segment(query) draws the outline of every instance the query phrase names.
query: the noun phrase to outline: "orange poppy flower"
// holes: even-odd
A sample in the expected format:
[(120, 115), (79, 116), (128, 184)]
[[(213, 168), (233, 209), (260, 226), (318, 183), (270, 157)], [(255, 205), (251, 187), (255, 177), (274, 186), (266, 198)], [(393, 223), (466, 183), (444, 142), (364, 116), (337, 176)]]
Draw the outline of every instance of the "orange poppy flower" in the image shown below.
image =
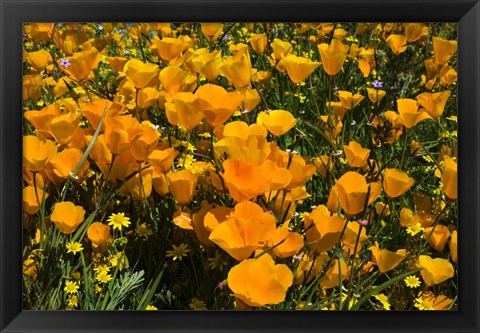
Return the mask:
[(235, 111), (241, 104), (244, 99), (243, 95), (237, 92), (227, 92), (223, 87), (211, 84), (206, 84), (197, 89), (195, 93), (199, 100), (199, 106), (209, 124), (213, 126), (217, 126), (223, 124)]
[(248, 48), (237, 52), (234, 56), (228, 57), (219, 68), (220, 72), (227, 78), (229, 82), (237, 88), (245, 88), (250, 87), (251, 75), (252, 70), (251, 67), (250, 58), (248, 54)]
[(131, 195), (133, 200), (142, 201), (146, 200), (150, 196), (152, 188), (152, 178), (153, 168), (148, 168), (141, 171), (141, 173), (137, 173), (121, 186), (119, 190), (120, 193), (127, 193)]
[(395, 252), (390, 251), (385, 249), (380, 249), (378, 242), (375, 242), (375, 246), (372, 246), (368, 249), (372, 252), (372, 256), (374, 261), (378, 267), (380, 272), (383, 273), (387, 272), (393, 269), (401, 263), (405, 259), (406, 255), (406, 249), (400, 249)]
[(169, 172), (172, 168), (172, 163), (174, 159), (178, 156), (179, 152), (173, 148), (166, 148), (168, 149), (161, 150), (155, 149), (148, 157), (149, 162), (154, 166), (155, 170), (156, 169), (163, 173)]
[(209, 240), (209, 238), (211, 231), (206, 228), (205, 223), (205, 218), (206, 214), (212, 210), (213, 205), (204, 201), (200, 210), (192, 215), (192, 220), (191, 224), (199, 242), (203, 245), (209, 247), (213, 246), (213, 242)]
[(154, 189), (157, 193), (163, 197), (165, 197), (169, 192), (168, 184), (167, 180), (167, 176), (163, 173), (154, 168), (152, 174), (152, 185)]
[(359, 213), (363, 211), (366, 204), (367, 197), (368, 191), (368, 185), (365, 179), (365, 177), (356, 172), (350, 171), (341, 176), (336, 183), (336, 187), (341, 208), (344, 210), (347, 215), (354, 215)]
[(42, 93), (41, 87), (42, 85), (42, 79), (41, 75), (37, 74), (29, 74), (23, 76), (22, 84), (23, 84), (22, 94), (23, 98), (24, 101), (29, 99), (30, 98), (34, 100), (38, 100), (41, 97)]
[(153, 64), (149, 63), (143, 63), (142, 61), (135, 59), (131, 59), (125, 64), (124, 69), (125, 74), (128, 79), (132, 82), (136, 89), (140, 89), (144, 88), (148, 86), (153, 86), (158, 83), (157, 79), (158, 77), (159, 69), (158, 65)]
[(286, 223), (285, 225), (277, 228), (273, 234), (272, 238), (267, 243), (268, 247), (272, 247), (281, 242), (281, 244), (275, 247), (272, 251), (274, 255), (281, 258), (285, 258), (290, 257), (296, 254), (304, 245), (304, 241), (302, 235), (296, 232), (292, 232), (288, 230), (288, 226)]
[(330, 44), (323, 43), (318, 45), (318, 50), (320, 54), (322, 62), (322, 65), (327, 74), (331, 77), (335, 76), (342, 68), (345, 61), (347, 57), (347, 53), (350, 46), (342, 44), (342, 42), (336, 39), (332, 39)]
[(260, 34), (255, 34), (250, 36), (250, 44), (255, 53), (259, 54), (260, 55), (264, 53), (268, 40), (267, 36), (263, 33), (258, 33)]
[(222, 64), (221, 52), (220, 50), (216, 51), (210, 52), (206, 49), (202, 49), (206, 51), (205, 53), (200, 53), (198, 49), (196, 52), (197, 55), (192, 58), (190, 62), (193, 70), (193, 72), (202, 74), (208, 81), (213, 83), (217, 78), (220, 73), (218, 67)]
[(397, 55), (407, 50), (407, 44), (406, 46), (407, 41), (406, 37), (404, 35), (392, 34), (387, 37), (386, 41), (392, 52), (396, 55)]
[(50, 140), (41, 140), (36, 136), (31, 135), (23, 137), (23, 162), (26, 169), (30, 171), (35, 172), (42, 170), (49, 161), (54, 158), (57, 152), (57, 148), (54, 142)]
[(368, 97), (372, 103), (377, 103), (386, 96), (386, 91), (377, 89), (367, 88)]
[(173, 95), (179, 92), (193, 92), (197, 85), (197, 79), (195, 75), (176, 66), (167, 66), (160, 71), (159, 79), (162, 85), (164, 91), (168, 93)]
[(156, 47), (159, 57), (164, 60), (168, 62), (177, 58), (189, 47), (189, 44), (178, 38), (165, 37), (160, 40), (156, 40)]
[(192, 199), (194, 194), (197, 181), (197, 176), (189, 170), (185, 169), (172, 173), (168, 173), (169, 187), (170, 191), (176, 200), (180, 205), (184, 205), (188, 203)]
[(203, 113), (201, 111), (200, 102), (199, 98), (195, 95), (189, 92), (180, 92), (176, 93), (170, 101), (165, 103), (165, 106), (167, 118), (170, 124), (175, 125), (180, 125), (186, 129), (191, 130), (199, 124), (203, 117)]
[(432, 37), (433, 47), (433, 51), (434, 55), (433, 57), (435, 65), (440, 66), (446, 64), (455, 54), (457, 50), (457, 40), (447, 40), (437, 37)]
[(106, 224), (99, 222), (93, 222), (87, 230), (87, 237), (91, 242), (92, 248), (94, 251), (102, 253), (105, 252), (110, 244), (110, 227)]
[(62, 145), (67, 145), (71, 141), (78, 126), (80, 122), (82, 114), (80, 113), (69, 113), (62, 115), (58, 116), (50, 120), (46, 125), (46, 126), (53, 136), (58, 143)]
[(250, 135), (244, 140), (235, 136), (230, 136), (220, 140), (214, 144), (215, 150), (215, 154), (219, 157), (226, 153), (229, 158), (230, 157), (248, 164), (259, 165), (263, 163), (269, 155), (271, 151), (271, 144), (264, 136)]
[(315, 165), (317, 169), (316, 168), (317, 173), (321, 175), (325, 178), (328, 172), (332, 170), (333, 168), (333, 164), (330, 160), (330, 156), (328, 155), (322, 155), (314, 159), (314, 165)]
[(130, 147), (130, 151), (132, 155), (138, 162), (142, 162), (153, 152), (157, 145), (160, 137), (157, 131), (150, 126), (143, 123), (140, 127), (142, 129), (143, 133), (139, 138), (131, 143)]
[(334, 260), (333, 263), (322, 278), (319, 279), (320, 285), (323, 289), (329, 289), (334, 288), (339, 286), (340, 281), (344, 281), (349, 275), (349, 268), (343, 259), (338, 260)]
[(271, 171), (273, 162), (268, 160), (260, 165), (251, 165), (235, 159), (230, 158), (223, 163), (224, 172), (223, 177), (229, 192), (235, 201), (239, 202), (251, 199), (268, 191), (271, 181)]
[(402, 195), (409, 189), (414, 185), (414, 179), (410, 177), (404, 172), (402, 170), (393, 168), (394, 169), (386, 169), (384, 173), (383, 182), (383, 188), (385, 192), (391, 200), (392, 199), (398, 197)]
[(217, 40), (222, 33), (223, 31), (223, 24), (221, 23), (215, 23), (211, 22), (213, 23), (201, 23), (201, 30), (204, 35), (210, 43), (217, 41)]
[(457, 200), (457, 191), (458, 193), (457, 186), (458, 181), (457, 172), (457, 163), (451, 158), (445, 155), (444, 162), (444, 169), (442, 175), (443, 186), (443, 190), (448, 199), (453, 200)]
[(428, 35), (428, 29), (425, 23), (405, 23), (404, 26), (405, 32), (405, 36), (408, 42), (411, 43), (415, 42), (419, 40)]
[(439, 224), (433, 227), (426, 228), (424, 234), (423, 233), (423, 238), (428, 240), (429, 245), (433, 247), (435, 250), (440, 252), (442, 251), (450, 236), (450, 233), (447, 227), (443, 225)]
[(28, 54), (28, 62), (38, 71), (45, 69), (45, 68), (52, 59), (51, 55), (48, 51), (44, 50), (38, 50), (40, 51), (30, 52)]
[(156, 104), (160, 97), (160, 93), (158, 89), (155, 87), (146, 87), (139, 90), (138, 93), (137, 100), (136, 98), (137, 107), (142, 108), (144, 109)]
[(295, 117), (289, 112), (284, 110), (272, 110), (267, 113), (265, 112), (259, 112), (257, 119), (257, 124), (263, 125), (271, 133), (276, 136), (279, 136), (284, 134), (294, 127), (297, 121)]
[[(106, 111), (105, 118), (112, 118), (124, 112), (125, 105), (104, 99), (100, 99), (93, 102), (84, 103), (84, 102), (80, 104), (81, 109), (83, 114), (93, 128), (96, 129), (104, 112), (105, 108), (107, 109)], [(105, 125), (102, 126), (104, 129)]]
[[(58, 183), (65, 179), (69, 178), (79, 163), (83, 155), (82, 151), (76, 148), (68, 148), (55, 155), (55, 157), (51, 161), (47, 173), (54, 183)], [(76, 180), (80, 182), (88, 171), (89, 167), (89, 162), (86, 160), (80, 169), (77, 175), (78, 179)]]
[(53, 119), (58, 116), (60, 116), (61, 112), (60, 107), (57, 105), (52, 104), (46, 107), (45, 107), (38, 111), (34, 110), (25, 111), (24, 116), (36, 129), (36, 134), (39, 135), (39, 130), (42, 134), (40, 135), (43, 137), (52, 138), (51, 134), (50, 134), (46, 125), (48, 123)]
[(272, 57), (275, 61), (279, 61), (288, 55), (289, 55), (292, 50), (292, 46), (289, 42), (283, 41), (277, 38), (273, 39), (275, 40), (269, 45), (272, 47), (273, 51)]
[[(58, 65), (61, 69), (75, 80), (78, 81), (82, 81), (88, 78), (91, 73), (93, 69), (97, 68), (99, 63), (101, 60), (101, 56), (97, 50), (93, 46), (92, 48), (79, 52), (73, 54), (73, 56), (61, 59), (58, 60)], [(63, 65), (68, 61), (68, 66)]]
[(140, 125), (137, 119), (131, 116), (127, 115), (120, 116), (116, 116), (112, 118), (104, 118), (105, 131), (104, 133), (107, 146), (112, 153), (118, 155), (127, 150), (128, 150), (132, 142), (138, 139), (143, 133), (143, 129), (140, 128)]
[(239, 264), (231, 268), (228, 274), (228, 286), (233, 292), (233, 296), (250, 306), (264, 306), (267, 304), (277, 304), (285, 300), (287, 289), (293, 284), (293, 275), (289, 268), (283, 264), (276, 264), (271, 257), (266, 254), (257, 259), (250, 259), (243, 261)]
[[(23, 188), (23, 207), (25, 212), (30, 215), (34, 215), (39, 211), (39, 207), (41, 204), (43, 196), (45, 196), (45, 200), (48, 196), (48, 194), (42, 190), (43, 189), (37, 187), (37, 191), (35, 193), (35, 187), (33, 186), (27, 186)], [(38, 199), (37, 197), (38, 194)]]
[(432, 286), (443, 282), (453, 277), (455, 273), (454, 268), (451, 263), (447, 260), (442, 258), (437, 258), (433, 259), (429, 256), (425, 255), (420, 255), (418, 260), (416, 264), (421, 270), (421, 275), (423, 279), (427, 286)]
[(232, 213), (234, 209), (232, 208), (220, 206), (210, 209), (206, 214), (204, 220), (204, 225), (207, 230), (211, 232), (213, 230), (221, 223), (225, 222), (226, 221), (228, 216)]
[[(112, 161), (112, 155), (105, 142), (105, 138), (104, 134), (100, 134), (95, 141), (89, 155), (100, 169), (104, 175), (107, 175), (109, 167)], [(93, 136), (91, 135), (84, 137), (89, 145)]]
[(452, 231), (449, 245), (450, 249), (450, 253), (451, 259), (453, 262), (457, 263), (458, 257), (457, 238), (457, 231), (455, 230), (453, 231)]
[(42, 41), (47, 41), (51, 40), (53, 32), (54, 32), (54, 23), (30, 23), (29, 26), (30, 26), (30, 30), (28, 33), (29, 37), (33, 39), (33, 41), (37, 44)]
[(351, 140), (353, 141), (350, 141), (349, 145), (344, 145), (344, 149), (346, 157), (348, 164), (352, 167), (361, 167), (365, 166), (371, 150), (363, 148), (358, 142)]
[(125, 57), (107, 57), (107, 61), (108, 61), (112, 69), (113, 69), (119, 72), (123, 72), (124, 66), (129, 59)]
[(441, 92), (431, 93), (425, 92), (417, 96), (418, 104), (422, 106), (425, 110), (432, 118), (437, 119), (441, 117), (443, 113), (446, 103), (450, 95), (450, 90), (446, 90)]
[(261, 242), (265, 242), (271, 238), (275, 230), (276, 225), (275, 218), (271, 214), (264, 212), (262, 208), (253, 202), (247, 201), (243, 201), (235, 206), (234, 212), (227, 216), (226, 221), (218, 224), (211, 233), (209, 239), (226, 251), (229, 255), (238, 260), (242, 260), (248, 258), (257, 248)]
[(357, 106), (365, 97), (362, 95), (357, 93), (355, 94), (350, 93), (352, 92), (344, 91), (338, 91), (338, 96), (340, 100), (342, 107), (346, 110), (350, 110)]
[(290, 54), (283, 58), (283, 62), (289, 76), (293, 83), (297, 84), (305, 80), (320, 64), (320, 62), (311, 61), (310, 59), (297, 56)]
[[(326, 206), (320, 205), (313, 210), (304, 220), (306, 232), (307, 243), (311, 249), (317, 253), (325, 252), (339, 242), (343, 230), (345, 226), (346, 221), (338, 216), (330, 216), (330, 212)], [(310, 226), (313, 222), (313, 227)]]
[(55, 204), (54, 209), (50, 217), (50, 219), (59, 229), (63, 234), (68, 235), (72, 234), (84, 220), (85, 211), (82, 206), (75, 206), (71, 201), (66, 201), (64, 202), (59, 202)]
[(300, 285), (305, 283), (309, 283), (311, 280), (320, 275), (323, 269), (323, 264), (330, 258), (325, 252), (315, 256), (315, 259), (311, 258), (307, 253), (304, 253), (300, 260), (299, 264), (298, 264), (294, 278), (294, 285)]
[(427, 119), (431, 118), (429, 114), (422, 109), (418, 109), (417, 101), (412, 99), (397, 99), (397, 105), (399, 116), (400, 122), (407, 128), (412, 128), (421, 121)]
[[(362, 247), (364, 243), (368, 238), (366, 232), (366, 228), (362, 228), (361, 231), (360, 230), (361, 225), (358, 223), (348, 223), (344, 233), (344, 236), (342, 240), (342, 244), (344, 248), (348, 250), (353, 254), (355, 250), (355, 245), (357, 248), (357, 256), (360, 251), (359, 251)], [(358, 242), (356, 241), (358, 237)], [(359, 234), (360, 231), (360, 235)]]

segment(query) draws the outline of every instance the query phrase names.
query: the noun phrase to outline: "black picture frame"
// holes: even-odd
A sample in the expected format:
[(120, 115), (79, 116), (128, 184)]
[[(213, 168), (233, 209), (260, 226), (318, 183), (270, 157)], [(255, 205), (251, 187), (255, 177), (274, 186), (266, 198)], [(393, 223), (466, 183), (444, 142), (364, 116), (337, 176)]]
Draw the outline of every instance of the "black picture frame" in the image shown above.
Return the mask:
[[(86, 0), (80, 1), (36, 0), (0, 0), (1, 59), (0, 120), (0, 331), (5, 333), (22, 332), (271, 332), (331, 332), (480, 332), (479, 318), (480, 218), (480, 176), (480, 4), (478, 0), (388, 0), (259, 0), (164, 0), (158, 1)], [(458, 78), (459, 190), (459, 310), (455, 311), (368, 312), (356, 311), (251, 312), (237, 311), (105, 311), (101, 312), (69, 311), (22, 311), (22, 224), (22, 112), (22, 35), (22, 22), (91, 22), (206, 21), (229, 22), (291, 21), (420, 22), (458, 22)]]

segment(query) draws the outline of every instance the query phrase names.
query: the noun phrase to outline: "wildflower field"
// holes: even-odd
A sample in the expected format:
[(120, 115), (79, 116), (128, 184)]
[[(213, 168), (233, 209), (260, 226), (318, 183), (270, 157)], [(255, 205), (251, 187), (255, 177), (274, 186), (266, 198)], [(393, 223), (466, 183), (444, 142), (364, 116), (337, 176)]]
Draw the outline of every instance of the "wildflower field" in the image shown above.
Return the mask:
[(457, 24), (443, 23), (220, 23), (26, 23), (23, 28), (23, 309), (51, 310), (457, 310)]

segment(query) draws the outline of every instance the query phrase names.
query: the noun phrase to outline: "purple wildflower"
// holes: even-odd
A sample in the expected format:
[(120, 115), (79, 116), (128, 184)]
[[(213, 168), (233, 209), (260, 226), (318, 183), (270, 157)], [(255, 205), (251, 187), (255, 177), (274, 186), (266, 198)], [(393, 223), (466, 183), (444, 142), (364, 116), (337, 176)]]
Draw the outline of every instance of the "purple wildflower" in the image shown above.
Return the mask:
[(383, 82), (378, 80), (376, 80), (372, 82), (372, 86), (375, 88), (383, 88)]
[(69, 59), (63, 58), (60, 61), (60, 65), (63, 67), (67, 68), (72, 65), (71, 64), (71, 63)]

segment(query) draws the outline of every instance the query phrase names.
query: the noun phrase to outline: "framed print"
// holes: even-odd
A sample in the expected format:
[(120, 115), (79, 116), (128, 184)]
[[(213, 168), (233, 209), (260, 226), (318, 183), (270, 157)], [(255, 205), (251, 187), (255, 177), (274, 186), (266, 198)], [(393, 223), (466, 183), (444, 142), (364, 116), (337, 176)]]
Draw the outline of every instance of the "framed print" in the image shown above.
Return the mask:
[(1, 1), (1, 26), (0, 246), (0, 332), (223, 331), (261, 332), (266, 331), (421, 331), (478, 332), (479, 260), (478, 240), (479, 152), (480, 6), (477, 1), (297, 1), (71, 1)]

